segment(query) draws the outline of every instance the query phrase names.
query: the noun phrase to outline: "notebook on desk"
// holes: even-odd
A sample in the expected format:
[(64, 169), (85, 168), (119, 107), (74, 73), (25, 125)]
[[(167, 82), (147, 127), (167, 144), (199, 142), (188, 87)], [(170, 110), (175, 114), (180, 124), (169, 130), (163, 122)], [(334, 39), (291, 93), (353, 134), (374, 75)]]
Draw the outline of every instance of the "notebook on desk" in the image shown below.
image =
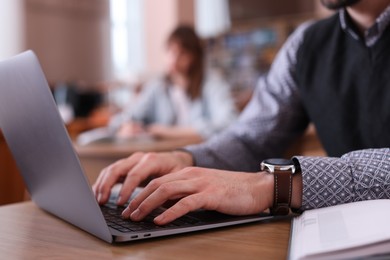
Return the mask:
[(32, 51), (27, 51), (10, 59), (0, 62), (0, 126), (33, 200), (39, 207), (52, 214), (107, 242), (120, 242), (150, 238), (227, 226), (264, 220), (268, 220), (273, 217), (266, 214), (262, 215), (239, 217), (230, 216), (208, 211), (199, 211), (193, 212), (165, 226), (155, 226), (149, 216), (143, 222), (133, 222), (129, 220), (123, 220), (120, 216), (122, 209), (111, 203), (101, 207), (98, 204), (83, 172), (78, 159), (60, 116), (44, 75), (38, 60)]

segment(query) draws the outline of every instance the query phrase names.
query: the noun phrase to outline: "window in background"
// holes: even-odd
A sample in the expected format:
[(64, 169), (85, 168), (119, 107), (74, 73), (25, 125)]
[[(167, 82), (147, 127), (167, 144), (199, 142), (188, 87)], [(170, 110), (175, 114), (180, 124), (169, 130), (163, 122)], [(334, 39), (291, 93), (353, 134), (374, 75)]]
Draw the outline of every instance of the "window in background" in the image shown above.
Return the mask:
[(0, 30), (1, 34), (0, 51), (0, 59), (7, 58), (16, 54), (20, 52), (24, 49), (24, 25), (23, 2), (20, 0), (2, 0), (0, 10)]
[(143, 26), (142, 7), (143, 9), (142, 0), (110, 0), (111, 37), (111, 51), (114, 73), (115, 76), (119, 78), (127, 78), (140, 73), (144, 69), (145, 63), (144, 39), (142, 30)]
[(145, 57), (143, 23), (143, 0), (110, 0), (111, 39), (111, 55), (113, 72), (113, 76), (118, 80), (116, 83), (110, 84), (107, 98), (112, 111), (115, 113), (124, 109), (129, 110), (131, 105), (134, 105), (135, 98), (133, 81), (141, 76), (145, 68)]

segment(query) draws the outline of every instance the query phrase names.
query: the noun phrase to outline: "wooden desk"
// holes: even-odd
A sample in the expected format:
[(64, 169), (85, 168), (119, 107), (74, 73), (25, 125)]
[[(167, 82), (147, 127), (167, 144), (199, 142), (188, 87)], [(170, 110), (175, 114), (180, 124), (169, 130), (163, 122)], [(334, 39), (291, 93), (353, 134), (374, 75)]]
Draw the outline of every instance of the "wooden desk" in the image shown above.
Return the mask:
[(75, 148), (79, 156), (82, 165), (90, 183), (92, 184), (96, 179), (101, 170), (111, 164), (120, 159), (126, 158), (136, 152), (159, 152), (170, 151), (191, 144), (199, 143), (200, 139), (178, 139), (158, 140), (144, 139), (136, 140), (122, 142), (108, 142), (96, 143), (83, 146), (75, 144)]
[(31, 202), (24, 202), (0, 207), (0, 257), (7, 259), (133, 259), (270, 259), (286, 259), (290, 228), (290, 221), (283, 221), (252, 224), (167, 237), (116, 245), (110, 245), (69, 224), (42, 211)]

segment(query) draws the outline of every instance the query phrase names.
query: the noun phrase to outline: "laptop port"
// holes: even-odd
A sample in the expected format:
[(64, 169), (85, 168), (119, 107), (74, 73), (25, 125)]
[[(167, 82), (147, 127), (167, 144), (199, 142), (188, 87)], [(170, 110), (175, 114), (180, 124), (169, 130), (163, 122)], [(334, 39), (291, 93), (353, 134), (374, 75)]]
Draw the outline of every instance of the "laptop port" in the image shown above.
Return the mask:
[(138, 238), (138, 235), (135, 235), (131, 236), (131, 240), (132, 239)]
[(144, 237), (150, 237), (151, 235), (149, 232), (148, 234), (144, 234)]

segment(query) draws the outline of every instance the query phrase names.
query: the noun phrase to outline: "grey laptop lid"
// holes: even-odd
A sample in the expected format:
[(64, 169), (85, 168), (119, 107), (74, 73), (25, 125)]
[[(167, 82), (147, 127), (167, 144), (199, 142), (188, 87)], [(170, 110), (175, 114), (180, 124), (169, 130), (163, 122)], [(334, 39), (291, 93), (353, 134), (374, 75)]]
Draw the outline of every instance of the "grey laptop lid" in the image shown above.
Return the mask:
[(0, 62), (0, 126), (33, 200), (38, 206), (55, 215), (108, 242), (112, 242), (112, 237), (98, 205), (94, 197), (90, 187), (83, 173), (79, 162), (53, 99), (44, 75), (35, 54), (30, 50), (5, 61)]

